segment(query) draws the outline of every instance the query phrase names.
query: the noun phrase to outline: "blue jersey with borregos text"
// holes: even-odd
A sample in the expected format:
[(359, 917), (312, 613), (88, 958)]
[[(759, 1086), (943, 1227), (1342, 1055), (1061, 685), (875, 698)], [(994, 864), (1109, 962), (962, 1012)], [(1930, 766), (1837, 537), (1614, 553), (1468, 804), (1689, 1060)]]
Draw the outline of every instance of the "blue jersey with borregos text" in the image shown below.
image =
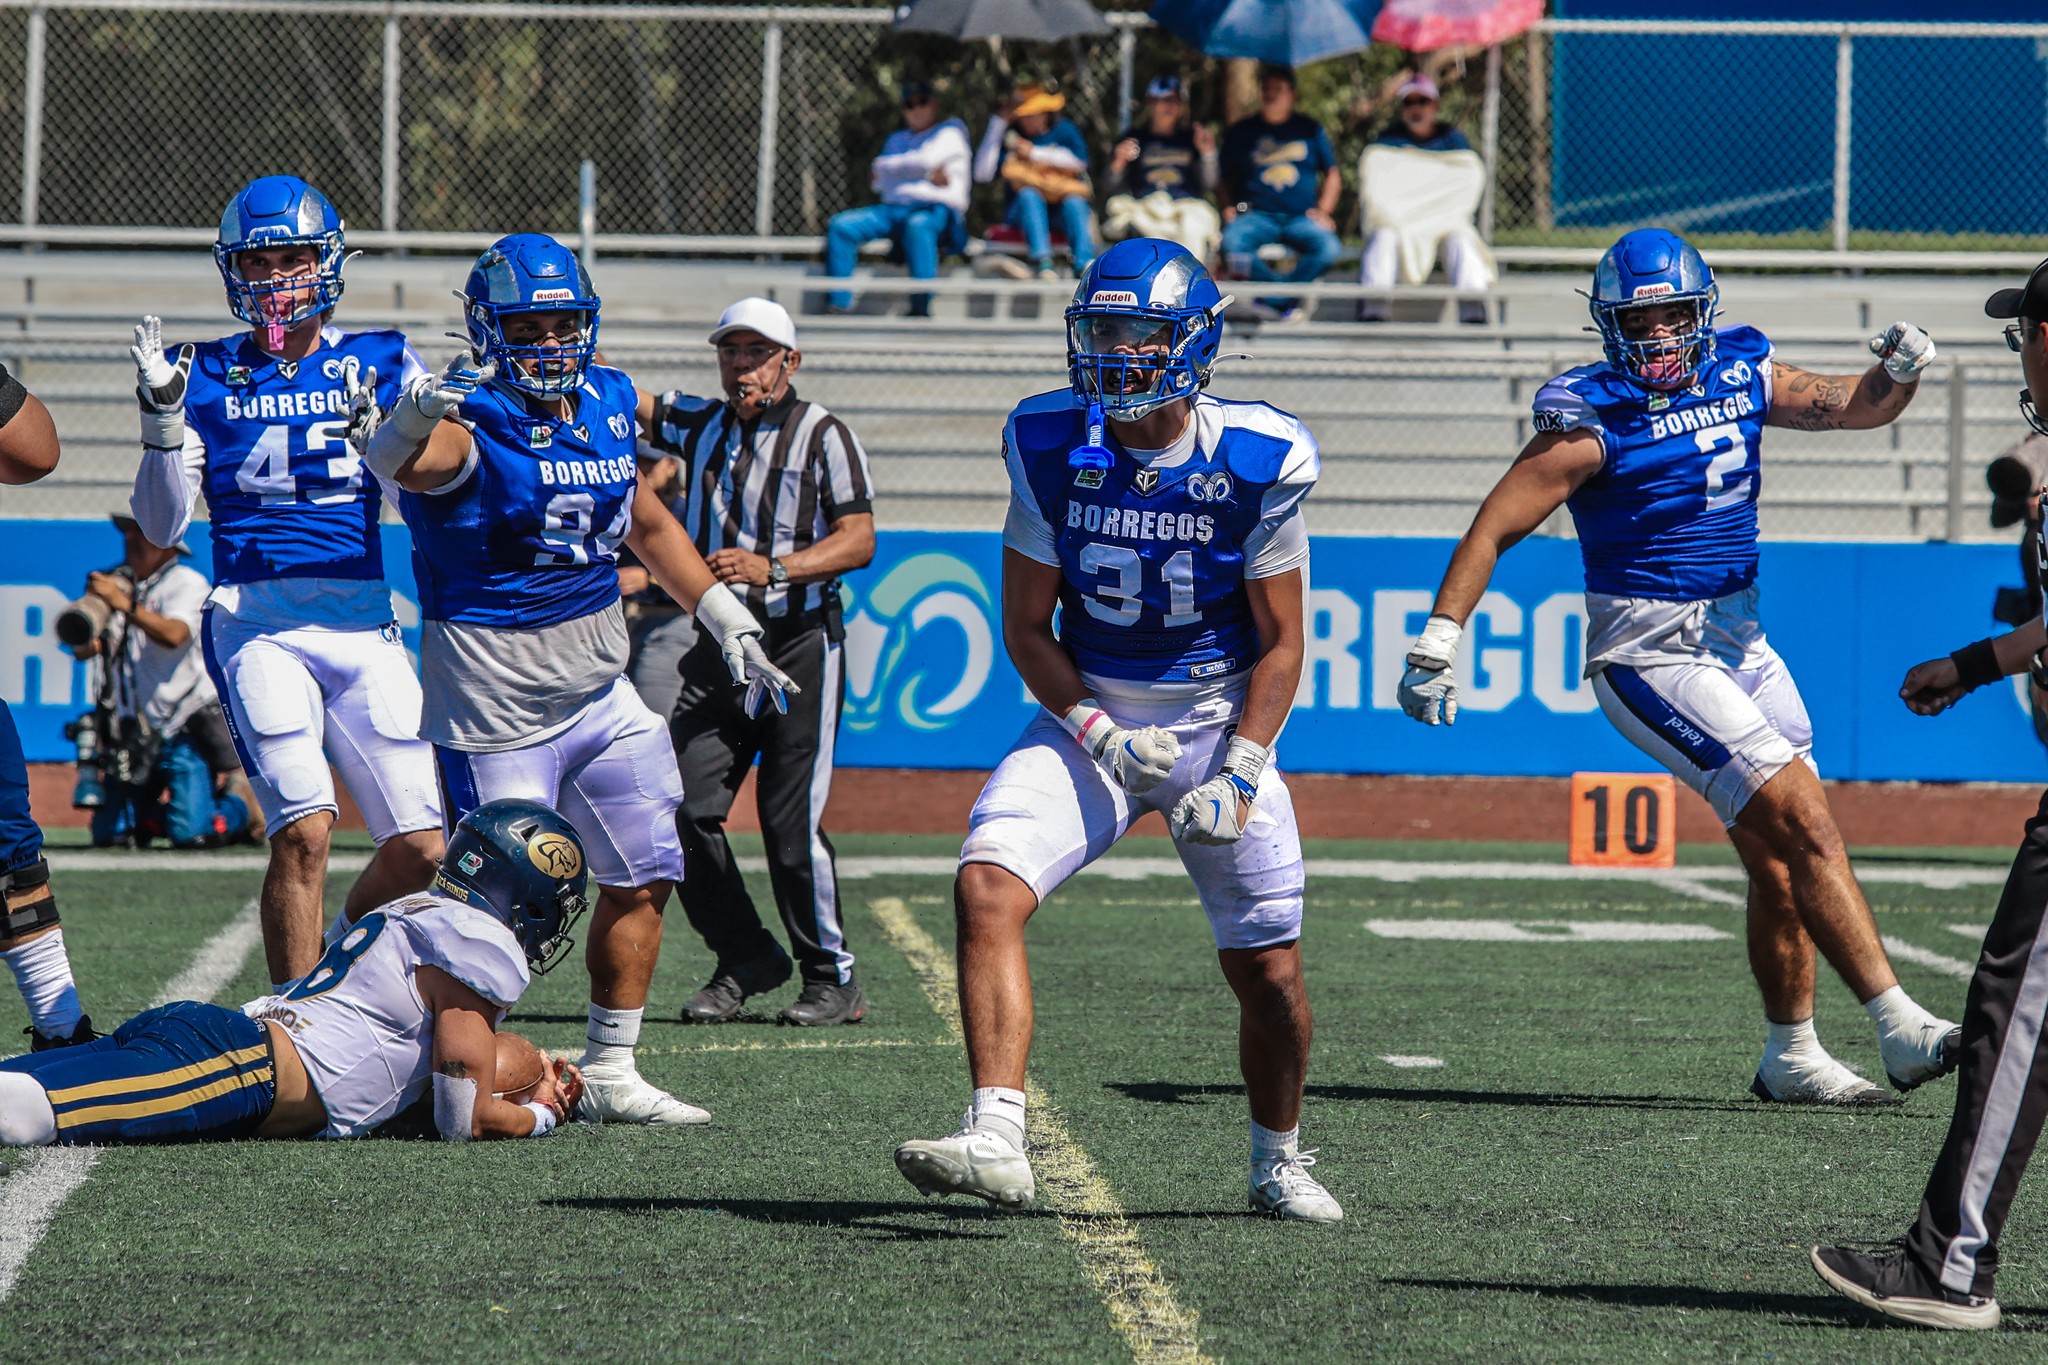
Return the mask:
[(1590, 431), (1603, 445), (1604, 464), (1567, 500), (1579, 535), (1587, 590), (1608, 595), (1684, 601), (1712, 600), (1749, 587), (1756, 578), (1761, 436), (1771, 404), (1772, 345), (1765, 336), (1751, 327), (1719, 329), (1715, 359), (1691, 388), (1666, 394), (1645, 390), (1605, 361), (1571, 370), (1542, 386), (1533, 405), (1537, 432)]
[(586, 616), (618, 602), (617, 550), (628, 531), (637, 479), (635, 412), (637, 397), (632, 380), (616, 369), (592, 365), (574, 395), (574, 415), (566, 422), (498, 384), (481, 389), (460, 404), (459, 419), (473, 432), (472, 464), (450, 484), (427, 494), (404, 492), (400, 506), (414, 536), (414, 563), (424, 618), (499, 628), (547, 626)]
[(379, 405), (394, 404), (404, 382), (424, 370), (401, 332), (386, 330), (351, 332), (327, 326), (316, 349), (298, 362), (284, 361), (262, 350), (247, 332), (196, 344), (185, 408), (186, 428), (207, 450), (202, 481), (211, 517), (215, 583), (238, 584), (286, 578), (382, 579), (384, 575), (378, 529), (382, 492), (346, 439), (348, 420), (346, 389), (351, 378), (375, 367)]
[(1068, 457), (1086, 438), (1084, 409), (1069, 390), (1029, 398), (1012, 413), (1004, 438), (1015, 509), (1025, 510), (1048, 537), (1037, 550), (1063, 570), (1059, 637), (1080, 670), (1095, 676), (1136, 681), (1189, 682), (1223, 677), (1249, 669), (1259, 657), (1259, 641), (1245, 585), (1249, 548), (1265, 530), (1292, 516), (1320, 468), (1314, 439), (1297, 419), (1267, 405), (1198, 397), (1194, 403), (1195, 441), (1187, 458), (1171, 465), (1142, 463), (1119, 448), (1109, 470), (1076, 470)]

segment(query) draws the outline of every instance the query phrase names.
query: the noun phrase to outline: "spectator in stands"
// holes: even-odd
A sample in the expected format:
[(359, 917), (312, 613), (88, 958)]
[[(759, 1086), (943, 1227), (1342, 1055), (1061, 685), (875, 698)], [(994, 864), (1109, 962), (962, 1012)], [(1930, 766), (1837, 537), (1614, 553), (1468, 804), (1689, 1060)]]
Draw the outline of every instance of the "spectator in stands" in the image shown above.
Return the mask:
[(1009, 187), (1005, 221), (1023, 234), (1032, 273), (1043, 279), (1057, 277), (1052, 262), (1051, 213), (1058, 212), (1077, 274), (1084, 270), (1095, 254), (1091, 218), (1092, 190), (1088, 176), (1088, 148), (1079, 128), (1061, 115), (1066, 98), (1039, 85), (1023, 85), (992, 115), (973, 162), (974, 181), (987, 184), (1000, 177)]
[[(1260, 281), (1308, 282), (1319, 279), (1341, 252), (1334, 216), (1342, 185), (1332, 144), (1323, 127), (1297, 112), (1294, 72), (1284, 67), (1268, 67), (1260, 73), (1261, 111), (1228, 128), (1220, 157), (1226, 197), (1222, 249), (1230, 273)], [(1267, 298), (1256, 306), (1265, 315), (1290, 322), (1304, 316), (1297, 298)], [(1258, 257), (1259, 249), (1278, 242), (1296, 254), (1294, 267), (1282, 275)]]
[(71, 650), (78, 658), (102, 658), (102, 684), (95, 714), (104, 800), (91, 817), (94, 846), (146, 845), (157, 836), (180, 848), (214, 847), (249, 836), (255, 802), (240, 766), (202, 652), (198, 634), (211, 584), (181, 559), (190, 552), (182, 543), (165, 550), (147, 541), (133, 517), (113, 516), (125, 542), (124, 562), (113, 571), (89, 574), (86, 595), (104, 607), (79, 614), (102, 624), (96, 634)]
[[(872, 186), (882, 196), (879, 204), (841, 211), (829, 221), (826, 246), (826, 275), (842, 279), (852, 274), (861, 245), (874, 240), (891, 239), (913, 279), (936, 278), (942, 249), (958, 252), (966, 247), (965, 217), (971, 192), (969, 132), (963, 120), (944, 118), (931, 84), (912, 80), (901, 87), (903, 128), (891, 133), (871, 167)], [(848, 313), (853, 307), (853, 294), (843, 290), (830, 294), (829, 310)], [(912, 316), (929, 316), (930, 294), (912, 295), (909, 311)]]
[[(1455, 289), (1484, 291), (1495, 280), (1490, 258), (1471, 220), (1484, 184), (1484, 169), (1463, 133), (1441, 119), (1440, 89), (1427, 75), (1411, 75), (1398, 89), (1399, 117), (1381, 133), (1360, 161), (1360, 198), (1367, 239), (1361, 265), (1360, 284), (1385, 289), (1400, 283), (1423, 284), (1438, 258)], [(1362, 301), (1358, 317), (1365, 322), (1387, 321), (1391, 311), (1385, 299)], [(1483, 300), (1460, 300), (1460, 321), (1483, 325), (1487, 311)], [(1383, 154), (1380, 149), (1399, 149), (1393, 156)]]
[(1141, 235), (1176, 241), (1201, 260), (1213, 257), (1221, 228), (1220, 217), (1208, 197), (1216, 190), (1220, 177), (1217, 141), (1211, 129), (1191, 122), (1181, 80), (1169, 74), (1152, 80), (1146, 91), (1146, 122), (1123, 132), (1114, 148), (1108, 178), (1117, 190), (1104, 204), (1103, 236), (1111, 242)]

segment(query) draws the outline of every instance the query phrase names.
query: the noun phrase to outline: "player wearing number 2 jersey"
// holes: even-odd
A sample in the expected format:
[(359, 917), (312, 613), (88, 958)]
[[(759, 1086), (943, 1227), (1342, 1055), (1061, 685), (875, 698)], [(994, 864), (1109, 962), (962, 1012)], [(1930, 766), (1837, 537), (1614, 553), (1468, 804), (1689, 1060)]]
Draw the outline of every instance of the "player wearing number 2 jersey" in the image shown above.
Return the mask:
[(1311, 1024), (1299, 949), (1305, 871), (1290, 796), (1269, 756), (1301, 678), (1307, 538), (1300, 507), (1319, 473), (1316, 442), (1299, 420), (1264, 404), (1223, 402), (1205, 395), (1226, 304), (1207, 271), (1185, 248), (1155, 239), (1131, 239), (1096, 258), (1068, 308), (1070, 388), (1019, 404), (1004, 433), (1012, 495), (1005, 533), (1003, 619), (1009, 653), (1042, 709), (990, 778), (974, 808), (956, 887), (962, 1005), (974, 1096), (962, 1131), (950, 1138), (902, 1143), (894, 1156), (901, 1172), (924, 1193), (966, 1193), (1009, 1208), (1032, 1203), (1035, 1181), (1024, 1152), (1024, 1074), (1033, 1021), (1023, 927), (1044, 897), (1104, 852), (1147, 810), (1164, 814), (1213, 930), (1223, 972), (1241, 1004), (1240, 1051), (1252, 1114), (1251, 1204), (1256, 1210), (1316, 1222), (1340, 1221), (1340, 1206), (1311, 1176), (1297, 1135)]
[(203, 489), (211, 517), (215, 581), (202, 630), (203, 653), (266, 821), (272, 852), (260, 902), (271, 979), (284, 984), (309, 970), (321, 952), (322, 900), (329, 835), (338, 809), (329, 764), (339, 771), (379, 847), (346, 899), (351, 916), (427, 884), (443, 847), (430, 750), (419, 738), (420, 690), (394, 620), (378, 534), (381, 491), (348, 443), (351, 396), (372, 389), (389, 401), (423, 369), (403, 335), (389, 330), (346, 332), (331, 325), (345, 253), (340, 218), (321, 192), (293, 176), (253, 180), (224, 209), (215, 254), (232, 309), (249, 331), (165, 352), (155, 317), (135, 329), (144, 452), (130, 503), (141, 529), (156, 545), (176, 545)]
[(1884, 1068), (1900, 1092), (1950, 1072), (1957, 1061), (1958, 1029), (1917, 1006), (1897, 983), (1817, 779), (1808, 714), (1784, 663), (1766, 641), (1757, 613), (1759, 450), (1763, 428), (1868, 429), (1891, 423), (1911, 400), (1935, 347), (1923, 331), (1901, 322), (1869, 342), (1881, 362), (1859, 376), (1818, 376), (1777, 361), (1768, 339), (1749, 327), (1715, 328), (1719, 291), (1698, 252), (1672, 233), (1651, 229), (1625, 234), (1599, 263), (1590, 300), (1607, 358), (1552, 379), (1535, 397), (1534, 438), (1487, 499), (1455, 552), (1399, 690), (1404, 711), (1432, 725), (1456, 718), (1454, 666), (1463, 625), (1484, 592), (1498, 555), (1567, 505), (1579, 534), (1587, 589), (1587, 671), (1603, 711), (1628, 739), (1707, 799), (1723, 820), (1749, 874), (1749, 953), (1767, 1015), (1767, 1044), (1751, 1091), (1763, 1100), (1836, 1105), (1895, 1103), (1895, 1098), (1834, 1060), (1819, 1043), (1812, 1024), (1816, 948), (1856, 992), (1878, 1025)]
[(504, 237), (479, 257), (463, 289), (470, 346), (437, 376), (423, 375), (408, 387), (363, 446), (370, 468), (402, 488), (401, 506), (413, 536), (423, 615), (424, 736), (434, 744), (447, 814), (457, 819), (480, 803), (517, 796), (557, 808), (579, 831), (600, 891), (587, 951), (592, 984), (584, 1065), (587, 1118), (658, 1124), (702, 1123), (710, 1116), (642, 1080), (633, 1056), (661, 938), (663, 908), (683, 866), (674, 817), (683, 793), (669, 733), (625, 677), (628, 649), (617, 571), (618, 549), (626, 542), (675, 600), (694, 607), (756, 707), (789, 684), (760, 649), (761, 627), (726, 587), (716, 583), (694, 545), (639, 473), (636, 457), (636, 390), (627, 375), (595, 362), (600, 302), (574, 253), (544, 235)]

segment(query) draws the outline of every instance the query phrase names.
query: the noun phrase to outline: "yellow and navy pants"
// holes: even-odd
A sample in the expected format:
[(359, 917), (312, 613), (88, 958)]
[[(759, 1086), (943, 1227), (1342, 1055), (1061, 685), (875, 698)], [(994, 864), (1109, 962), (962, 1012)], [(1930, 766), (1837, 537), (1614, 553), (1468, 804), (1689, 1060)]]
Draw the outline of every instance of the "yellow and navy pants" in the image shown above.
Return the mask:
[(29, 1074), (43, 1087), (55, 1113), (59, 1143), (73, 1145), (235, 1138), (250, 1135), (274, 1105), (276, 1081), (270, 1041), (264, 1026), (234, 1010), (200, 1002), (179, 1001), (142, 1013), (90, 1044), (33, 1053), (0, 1062), (0, 1070)]

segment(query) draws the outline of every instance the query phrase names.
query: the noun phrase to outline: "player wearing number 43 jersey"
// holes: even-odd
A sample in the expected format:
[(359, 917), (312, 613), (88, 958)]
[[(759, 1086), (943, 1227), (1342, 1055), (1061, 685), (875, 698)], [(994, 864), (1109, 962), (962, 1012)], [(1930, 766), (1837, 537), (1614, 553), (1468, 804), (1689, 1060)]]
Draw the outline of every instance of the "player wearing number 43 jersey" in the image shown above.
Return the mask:
[(537, 973), (545, 972), (569, 945), (568, 933), (584, 909), (587, 877), (575, 830), (557, 814), (537, 803), (505, 800), (470, 813), (448, 841), (448, 858), (428, 892), (400, 898), (362, 915), (303, 979), (238, 1011), (187, 999), (149, 1010), (92, 1043), (0, 1061), (0, 1146), (70, 1145), (260, 1137), (350, 1137), (369, 1133), (433, 1089), (436, 1127), (447, 1140), (544, 1136), (574, 1111), (582, 1084), (573, 1066), (544, 1067), (527, 1103), (504, 1097), (496, 1083), (497, 1027)]
[(1300, 506), (1319, 472), (1316, 443), (1298, 419), (1263, 404), (1224, 402), (1204, 395), (1227, 302), (1195, 256), (1167, 241), (1134, 238), (1102, 254), (1086, 273), (1067, 312), (1071, 389), (1029, 398), (1012, 413), (1004, 438), (1012, 494), (1005, 533), (1003, 619), (1008, 652), (1043, 709), (994, 772), (976, 803), (956, 885), (961, 997), (973, 1097), (963, 1130), (950, 1138), (904, 1142), (894, 1155), (900, 1171), (924, 1193), (966, 1193), (1009, 1208), (1032, 1203), (1035, 1181), (1025, 1153), (1025, 1068), (1033, 1021), (1023, 928), (1045, 896), (1109, 849), (1146, 810), (1163, 813), (1210, 921), (1224, 975), (1241, 1003), (1240, 1050), (1252, 1116), (1251, 1206), (1283, 1217), (1335, 1223), (1343, 1213), (1309, 1171), (1314, 1156), (1299, 1149), (1298, 1124), (1311, 1028), (1299, 947), (1305, 872), (1289, 794), (1269, 756), (1300, 681), (1307, 542)]
[(161, 547), (179, 543), (203, 488), (210, 511), (215, 583), (202, 626), (203, 653), (266, 822), (272, 857), (260, 900), (270, 979), (284, 984), (309, 970), (320, 952), (326, 855), (337, 806), (329, 764), (339, 771), (379, 847), (346, 899), (352, 915), (426, 884), (443, 849), (431, 754), (418, 737), (421, 691), (400, 638), (384, 576), (378, 527), (381, 491), (347, 441), (352, 394), (370, 389), (388, 403), (424, 369), (401, 333), (385, 330), (346, 332), (330, 324), (343, 289), (344, 235), (335, 209), (318, 190), (293, 176), (258, 178), (234, 196), (223, 212), (215, 255), (232, 310), (249, 331), (165, 351), (157, 318), (146, 318), (134, 333), (144, 447), (131, 504), (144, 535)]
[(1922, 330), (1900, 322), (1869, 342), (1880, 362), (1859, 376), (1819, 376), (1778, 361), (1767, 338), (1750, 327), (1716, 328), (1718, 289), (1702, 257), (1674, 233), (1650, 229), (1625, 234), (1601, 260), (1590, 299), (1607, 358), (1556, 377), (1534, 399), (1535, 436), (1486, 500), (1455, 552), (1399, 690), (1404, 710), (1433, 725), (1456, 717), (1455, 667), (1463, 625), (1483, 594), (1499, 554), (1541, 525), (1561, 504), (1571, 509), (1582, 549), (1588, 614), (1587, 671), (1603, 711), (1630, 741), (1705, 797), (1722, 819), (1749, 874), (1749, 954), (1767, 1015), (1767, 1042), (1752, 1090), (1761, 1100), (1836, 1105), (1897, 1102), (1827, 1054), (1813, 1031), (1816, 948), (1862, 999), (1878, 1027), (1883, 1065), (1894, 1087), (1905, 1092), (1955, 1068), (1959, 1029), (1925, 1012), (1898, 986), (1817, 778), (1809, 720), (1796, 686), (1758, 624), (1756, 507), (1763, 428), (1868, 429), (1891, 423), (1912, 399), (1935, 346)]
[(424, 736), (432, 742), (451, 819), (486, 801), (519, 796), (558, 808), (579, 831), (600, 889), (587, 951), (592, 987), (584, 1068), (587, 1118), (665, 1124), (702, 1123), (710, 1116), (641, 1079), (633, 1056), (661, 938), (663, 908), (683, 866), (674, 816), (683, 795), (669, 732), (625, 677), (628, 649), (617, 570), (618, 546), (627, 542), (663, 587), (719, 641), (751, 711), (795, 686), (768, 662), (759, 642), (763, 628), (708, 568), (695, 546), (638, 471), (635, 417), (639, 396), (626, 374), (595, 362), (600, 301), (574, 253), (544, 235), (504, 237), (479, 257), (462, 291), (470, 345), (439, 374), (416, 378), (363, 443), (369, 467), (402, 488), (401, 507), (413, 534), (423, 617)]

